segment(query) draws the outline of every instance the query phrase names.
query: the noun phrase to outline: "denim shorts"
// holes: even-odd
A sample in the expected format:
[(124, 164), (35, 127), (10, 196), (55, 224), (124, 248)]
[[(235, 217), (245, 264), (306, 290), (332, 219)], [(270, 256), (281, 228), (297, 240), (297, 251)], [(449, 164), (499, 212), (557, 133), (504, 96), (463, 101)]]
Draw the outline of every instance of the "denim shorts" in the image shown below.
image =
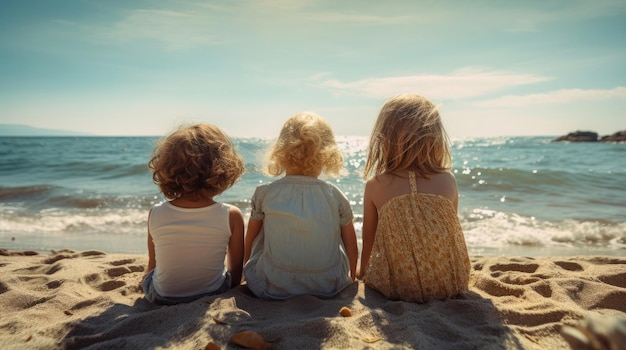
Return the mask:
[(191, 296), (181, 297), (168, 297), (159, 295), (156, 291), (153, 284), (153, 276), (155, 271), (153, 268), (145, 277), (142, 283), (145, 299), (154, 304), (163, 305), (175, 305), (181, 303), (186, 303), (194, 301), (202, 297), (220, 294), (230, 290), (231, 280), (231, 276), (229, 272), (226, 272), (226, 277), (222, 285), (215, 291)]

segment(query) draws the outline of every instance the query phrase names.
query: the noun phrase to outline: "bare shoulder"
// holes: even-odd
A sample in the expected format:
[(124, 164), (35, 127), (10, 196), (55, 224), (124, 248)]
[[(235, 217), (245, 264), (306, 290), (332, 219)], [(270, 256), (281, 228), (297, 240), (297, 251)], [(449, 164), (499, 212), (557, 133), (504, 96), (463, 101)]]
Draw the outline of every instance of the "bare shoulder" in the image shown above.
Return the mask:
[(433, 174), (431, 178), (422, 188), (426, 192), (428, 192), (441, 195), (448, 198), (454, 202), (458, 196), (458, 193), (456, 179), (452, 172), (442, 172), (444, 173)]
[(236, 206), (229, 204), (224, 203), (222, 204), (228, 208), (229, 219), (231, 223), (238, 222), (243, 222), (243, 215), (240, 209)]
[(240, 209), (236, 206), (228, 204), (224, 204), (229, 208), (229, 212), (230, 216), (239, 216), (243, 217), (243, 215)]
[(230, 205), (226, 204), (229, 209), (229, 215), (228, 215), (230, 227), (233, 234), (243, 235), (244, 227), (245, 226), (244, 221), (243, 215), (240, 209), (234, 205)]
[(372, 184), (369, 186), (382, 187), (386, 187), (391, 185), (398, 177), (397, 175), (387, 173), (383, 173), (375, 176), (371, 178), (371, 179), (367, 181), (367, 184)]
[(449, 171), (445, 172), (444, 172), (432, 175), (432, 178), (442, 182), (442, 183), (446, 183), (451, 184), (456, 186), (456, 179), (453, 173)]
[(366, 182), (365, 193), (365, 197), (369, 198), (377, 208), (382, 208), (383, 205), (392, 198), (402, 195), (410, 193), (410, 188), (407, 176), (404, 176), (392, 173), (384, 173), (376, 176)]
[(373, 177), (366, 181), (365, 187), (365, 191), (371, 195), (375, 195), (379, 193), (389, 187), (392, 182), (392, 176), (385, 174), (380, 174)]

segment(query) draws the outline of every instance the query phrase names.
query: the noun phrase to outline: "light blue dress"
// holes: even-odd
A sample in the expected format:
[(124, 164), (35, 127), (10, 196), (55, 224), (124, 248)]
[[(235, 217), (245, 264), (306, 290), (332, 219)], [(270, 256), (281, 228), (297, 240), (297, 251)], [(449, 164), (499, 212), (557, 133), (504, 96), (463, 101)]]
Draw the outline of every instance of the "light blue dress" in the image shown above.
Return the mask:
[(253, 244), (250, 258), (244, 268), (244, 275), (249, 289), (258, 297), (273, 299), (285, 299), (297, 295), (310, 294), (322, 297), (332, 297), (352, 283), (349, 263), (341, 237), (341, 227), (349, 223), (353, 216), (349, 202), (343, 193), (333, 185), (313, 177), (297, 175), (290, 175), (271, 183), (258, 186), (252, 198), (252, 220), (263, 220), (262, 227)]

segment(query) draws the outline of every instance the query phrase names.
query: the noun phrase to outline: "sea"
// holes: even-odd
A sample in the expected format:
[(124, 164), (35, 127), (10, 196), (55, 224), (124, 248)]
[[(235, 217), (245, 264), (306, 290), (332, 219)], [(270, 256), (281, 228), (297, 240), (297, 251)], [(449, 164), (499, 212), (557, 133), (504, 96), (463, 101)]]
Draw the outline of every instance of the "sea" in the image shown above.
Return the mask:
[[(581, 143), (553, 142), (555, 136), (527, 137), (464, 138), (452, 140), (453, 170), (456, 177), (460, 196), (458, 214), (470, 254), (474, 256), (561, 256), (594, 255), (626, 256), (626, 143)], [(82, 250), (98, 250), (114, 253), (147, 254), (147, 218), (150, 207), (165, 199), (153, 182), (147, 164), (159, 137), (0, 137), (0, 248), (44, 252), (63, 249)], [(252, 138), (236, 138), (232, 141), (245, 160), (247, 171), (240, 181), (216, 199), (239, 207), (247, 218), (250, 213), (250, 198), (256, 186), (276, 179), (261, 174), (262, 158), (272, 140)], [(366, 157), (367, 136), (340, 136), (337, 140), (344, 154), (346, 174), (340, 178), (326, 180), (336, 185), (350, 200), (355, 216), (355, 226), (360, 243), (364, 181), (362, 175)]]

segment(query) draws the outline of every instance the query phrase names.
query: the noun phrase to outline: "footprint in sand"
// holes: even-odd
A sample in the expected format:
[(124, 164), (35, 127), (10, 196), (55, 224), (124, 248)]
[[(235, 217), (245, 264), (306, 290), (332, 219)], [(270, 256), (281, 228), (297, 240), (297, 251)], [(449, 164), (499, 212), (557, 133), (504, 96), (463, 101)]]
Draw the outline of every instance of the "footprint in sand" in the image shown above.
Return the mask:
[(70, 310), (74, 311), (89, 307), (90, 306), (96, 304), (102, 300), (96, 299), (91, 299), (89, 300), (85, 300), (78, 303), (71, 307)]
[(73, 256), (66, 254), (57, 254), (53, 256), (44, 260), (43, 263), (48, 264), (53, 264), (60, 260), (65, 259), (73, 258)]
[(566, 270), (571, 271), (584, 271), (583, 267), (579, 264), (574, 262), (558, 261), (554, 261), (554, 264)]
[(50, 275), (51, 275), (61, 270), (62, 268), (61, 264), (56, 264), (52, 266), (45, 272), (45, 274)]
[(0, 282), (0, 294), (2, 294), (8, 291), (9, 289), (9, 287), (4, 283)]
[(548, 297), (552, 295), (553, 291), (549, 284), (541, 283), (542, 277), (536, 273), (540, 266), (538, 263), (534, 262), (532, 258), (521, 258), (516, 260), (512, 258), (510, 263), (496, 263), (492, 265), (486, 264), (487, 265), (474, 266), (474, 270), (484, 270), (483, 274), (478, 274), (474, 284), (478, 288), (493, 296), (499, 297), (508, 296), (521, 297), (525, 292), (525, 285), (530, 285), (533, 290), (544, 297)]
[(512, 263), (506, 264), (496, 264), (490, 267), (491, 272), (505, 272), (509, 271), (529, 273), (533, 273), (537, 271), (539, 265), (535, 263), (524, 264)]
[(104, 292), (113, 290), (122, 287), (126, 285), (126, 282), (122, 281), (112, 280), (102, 283), (96, 288)]
[(67, 259), (71, 259), (79, 257), (86, 257), (95, 256), (106, 255), (106, 253), (99, 251), (92, 250), (79, 253), (77, 253), (71, 250), (64, 249), (59, 251), (52, 251), (53, 255), (43, 261), (45, 264), (52, 264), (60, 260)]
[(134, 259), (124, 259), (120, 260), (110, 262), (108, 263), (114, 266), (127, 265), (132, 263), (136, 260)]
[(513, 285), (525, 285), (534, 283), (541, 280), (539, 275), (528, 275), (535, 273), (540, 266), (536, 263), (508, 263), (506, 264), (496, 264), (489, 267), (491, 277), (498, 279), (502, 283)]
[(619, 273), (611, 275), (602, 275), (598, 276), (598, 279), (604, 283), (612, 285), (618, 287), (622, 288), (626, 288), (626, 272), (622, 272), (624, 273)]
[(553, 293), (553, 290), (549, 283), (545, 281), (543, 281), (538, 283), (531, 286), (532, 290), (533, 290), (542, 296), (546, 298), (551, 298)]
[(540, 310), (535, 310), (531, 312), (526, 310), (510, 309), (499, 310), (501, 316), (507, 325), (518, 325), (528, 327), (540, 326), (552, 323), (553, 324), (560, 323), (564, 318), (572, 316), (570, 311), (566, 310), (561, 310), (546, 304), (545, 307)]
[(118, 267), (105, 270), (105, 271), (109, 277), (113, 278), (121, 276), (125, 274), (131, 273), (134, 271), (132, 271), (127, 267), (121, 266), (123, 267)]
[(517, 287), (514, 285), (510, 285), (493, 278), (482, 277), (476, 280), (475, 286), (479, 289), (483, 291), (492, 296), (498, 297), (507, 296), (521, 297), (524, 293), (524, 287)]
[[(84, 277), (84, 281), (89, 285), (98, 290), (105, 292), (114, 290), (128, 285), (125, 281), (117, 279), (118, 278), (131, 273), (143, 272), (145, 268), (141, 265), (130, 265), (135, 262), (135, 259), (123, 259), (109, 262), (107, 263), (115, 267), (109, 268), (105, 268), (103, 273), (94, 273)], [(101, 255), (100, 252), (93, 251), (91, 255)], [(103, 281), (106, 277), (110, 278), (112, 279)], [(128, 291), (121, 291), (122, 295)]]
[(61, 286), (64, 282), (63, 280), (55, 280), (47, 283), (46, 286), (50, 289), (55, 289)]
[(92, 285), (99, 281), (101, 279), (100, 274), (94, 273), (87, 275), (84, 278), (85, 282), (87, 282), (87, 284)]
[(475, 271), (482, 271), (483, 267), (484, 267), (484, 263), (480, 262), (476, 263), (475, 262), (472, 266), (472, 269)]
[(85, 251), (80, 254), (80, 255), (85, 257), (88, 256), (95, 256), (106, 255), (106, 253), (101, 251), (91, 250), (89, 251)]
[(613, 290), (602, 295), (599, 299), (590, 309), (612, 309), (620, 311), (626, 313), (626, 303), (623, 301), (626, 300), (626, 292), (621, 290)]
[(26, 309), (33, 307), (37, 305), (42, 304), (54, 298), (54, 296), (48, 296), (50, 297), (46, 297), (29, 300), (24, 300), (24, 301), (21, 308)]
[(139, 265), (135, 265), (119, 266), (122, 265), (133, 263), (135, 259), (127, 259), (125, 260), (116, 261), (108, 263), (117, 267), (105, 270), (108, 276), (112, 278), (121, 276), (125, 274), (136, 272), (144, 272), (144, 267)]
[(114, 280), (103, 281), (103, 274), (93, 273), (83, 277), (84, 282), (92, 287), (97, 290), (106, 292), (125, 286), (126, 282), (122, 281)]

